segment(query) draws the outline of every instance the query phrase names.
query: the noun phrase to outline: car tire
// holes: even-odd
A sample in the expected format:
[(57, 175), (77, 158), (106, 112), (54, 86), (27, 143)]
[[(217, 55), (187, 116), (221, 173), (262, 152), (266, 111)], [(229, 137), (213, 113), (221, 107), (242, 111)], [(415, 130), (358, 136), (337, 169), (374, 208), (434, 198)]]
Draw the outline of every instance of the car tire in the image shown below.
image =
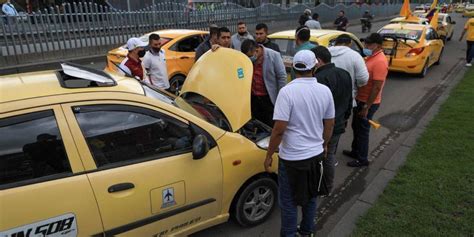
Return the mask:
[(434, 64), (435, 65), (440, 65), (442, 56), (443, 56), (444, 48), (444, 46), (441, 51), (440, 55), (438, 59)]
[(418, 77), (423, 78), (427, 75), (428, 70), (429, 66), (428, 67), (429, 63), (429, 57), (426, 61), (424, 66), (420, 73), (419, 72)]
[(248, 227), (257, 225), (265, 221), (272, 213), (277, 202), (278, 192), (278, 188), (276, 182), (272, 179), (268, 177), (264, 177), (253, 181), (246, 186), (239, 195), (232, 213), (233, 218), (240, 226)]
[(174, 94), (177, 95), (179, 95), (180, 92), (186, 78), (182, 75), (177, 75), (173, 77), (172, 78), (170, 81), (170, 86), (169, 91)]

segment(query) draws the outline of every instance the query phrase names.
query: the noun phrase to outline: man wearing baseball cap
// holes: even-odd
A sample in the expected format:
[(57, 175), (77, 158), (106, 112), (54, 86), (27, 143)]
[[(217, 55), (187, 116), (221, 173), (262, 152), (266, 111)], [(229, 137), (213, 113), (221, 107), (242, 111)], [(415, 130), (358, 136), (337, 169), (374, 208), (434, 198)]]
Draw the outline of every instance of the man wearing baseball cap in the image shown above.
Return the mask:
[(378, 109), (382, 99), (382, 92), (388, 72), (388, 62), (382, 48), (383, 40), (382, 36), (377, 33), (373, 33), (364, 40), (365, 46), (363, 50), (366, 57), (366, 64), (369, 75), (368, 83), (364, 86), (359, 88), (356, 97), (357, 106), (353, 110), (352, 126), (353, 132), (353, 139), (350, 152), (348, 149), (342, 152), (343, 154), (355, 159), (352, 161), (347, 163), (348, 166), (355, 167), (368, 166), (369, 162), (368, 160), (369, 142), (370, 127), (369, 120), (371, 120)]
[(142, 80), (146, 80), (146, 74), (141, 61), (140, 58), (144, 57), (146, 52), (144, 47), (148, 44), (138, 38), (130, 38), (127, 42), (127, 46), (128, 52), (127, 57), (121, 62), (119, 71), (123, 74), (133, 75), (133, 77), (137, 77)]
[[(317, 60), (314, 53), (309, 50), (301, 50), (293, 57), (293, 68), (297, 77), (279, 91), (275, 105), (273, 119), (275, 121), (264, 166), (267, 171), (272, 164), (272, 156), (279, 146), (278, 180), (279, 186), (279, 202), (281, 210), (281, 236), (295, 236), (297, 232), (302, 236), (311, 236), (315, 229), (316, 197), (321, 191), (320, 177), (321, 173), (322, 161), (327, 150), (327, 146), (332, 134), (334, 124), (335, 110), (333, 98), (329, 88), (321, 84), (312, 76)], [(298, 230), (297, 217), (297, 205), (302, 207), (303, 217)]]

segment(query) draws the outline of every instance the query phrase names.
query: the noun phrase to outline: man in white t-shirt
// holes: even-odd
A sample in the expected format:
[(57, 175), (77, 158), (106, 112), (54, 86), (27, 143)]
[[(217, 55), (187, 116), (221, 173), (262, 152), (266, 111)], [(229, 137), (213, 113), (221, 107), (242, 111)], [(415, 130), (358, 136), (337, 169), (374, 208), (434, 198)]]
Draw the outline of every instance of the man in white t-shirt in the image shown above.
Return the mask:
[[(319, 83), (312, 75), (313, 70), (317, 62), (315, 54), (308, 50), (301, 50), (294, 56), (293, 63), (296, 78), (280, 90), (275, 105), (273, 118), (275, 121), (264, 166), (267, 171), (272, 164), (272, 156), (279, 145), (279, 167), (278, 172), (279, 194), (279, 202), (281, 210), (281, 236), (295, 236), (297, 231), (301, 236), (309, 236), (315, 232), (316, 195), (320, 195), (320, 180), (322, 160), (325, 156), (327, 146), (332, 134), (334, 124), (335, 110), (332, 94), (329, 88)], [(299, 229), (297, 229), (297, 206), (302, 206), (303, 216)]]
[(148, 83), (162, 89), (169, 89), (170, 85), (168, 76), (165, 56), (165, 52), (161, 48), (162, 45), (159, 34), (150, 34), (149, 39), (149, 45), (150, 49), (146, 53), (143, 59), (143, 65), (145, 68), (150, 80), (146, 82)]

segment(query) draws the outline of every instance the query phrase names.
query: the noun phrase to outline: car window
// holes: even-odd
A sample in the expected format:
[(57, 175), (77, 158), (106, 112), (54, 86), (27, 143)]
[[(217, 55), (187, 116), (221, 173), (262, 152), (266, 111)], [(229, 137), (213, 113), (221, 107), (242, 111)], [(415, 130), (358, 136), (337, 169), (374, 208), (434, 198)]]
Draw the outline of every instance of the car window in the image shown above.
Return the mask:
[(295, 51), (295, 40), (291, 39), (274, 39), (273, 42), (279, 46), (281, 55), (285, 56), (289, 56), (293, 57), (296, 52)]
[(351, 47), (352, 49), (360, 54), (362, 53), (362, 50), (357, 42), (353, 39), (352, 40)]
[(42, 181), (37, 178), (53, 178), (59, 174), (68, 175), (72, 173), (70, 165), (53, 111), (49, 110), (0, 119), (0, 152), (0, 188), (4, 185), (14, 185), (19, 182), (28, 182)]
[(200, 35), (196, 35), (184, 39), (174, 44), (172, 48), (173, 51), (184, 52), (194, 52), (195, 50), (203, 40), (201, 36)]
[(134, 163), (180, 154), (190, 152), (192, 147), (192, 135), (191, 130), (188, 125), (174, 118), (156, 111), (133, 106), (119, 105), (98, 105), (96, 106), (82, 106), (73, 108), (74, 113), (91, 152), (98, 167)]
[(431, 29), (427, 29), (426, 34), (426, 40), (430, 40), (434, 39), (433, 34), (433, 30)]

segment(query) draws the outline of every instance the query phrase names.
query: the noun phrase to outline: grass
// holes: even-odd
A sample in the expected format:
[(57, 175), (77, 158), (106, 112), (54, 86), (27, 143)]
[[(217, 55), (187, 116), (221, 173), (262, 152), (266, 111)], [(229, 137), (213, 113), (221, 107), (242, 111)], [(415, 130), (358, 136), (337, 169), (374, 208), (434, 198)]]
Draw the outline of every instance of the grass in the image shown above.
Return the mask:
[(439, 112), (429, 125), (408, 156), (407, 161), (387, 187), (376, 203), (365, 216), (358, 220), (353, 236), (474, 236), (474, 69), (470, 69), (466, 74), (464, 78), (451, 93), (449, 98), (442, 106)]

